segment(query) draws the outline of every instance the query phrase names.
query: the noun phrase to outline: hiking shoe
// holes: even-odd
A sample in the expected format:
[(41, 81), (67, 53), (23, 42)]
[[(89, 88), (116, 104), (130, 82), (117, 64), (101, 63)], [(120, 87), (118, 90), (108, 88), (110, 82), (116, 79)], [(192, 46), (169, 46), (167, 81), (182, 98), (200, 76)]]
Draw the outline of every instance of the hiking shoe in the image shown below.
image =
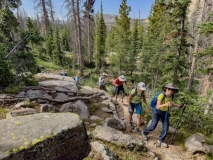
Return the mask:
[(160, 142), (158, 139), (158, 143), (162, 146), (166, 148), (169, 146), (164, 142)]
[(142, 122), (141, 121), (140, 126), (142, 126), (146, 123)]
[(136, 128), (135, 133), (140, 134), (141, 134), (140, 130), (138, 129), (140, 128)]
[(143, 130), (141, 133), (144, 140), (147, 141), (148, 140), (147, 136), (143, 133)]
[(129, 124), (132, 130), (133, 128), (134, 130), (134, 126), (132, 122), (129, 122)]

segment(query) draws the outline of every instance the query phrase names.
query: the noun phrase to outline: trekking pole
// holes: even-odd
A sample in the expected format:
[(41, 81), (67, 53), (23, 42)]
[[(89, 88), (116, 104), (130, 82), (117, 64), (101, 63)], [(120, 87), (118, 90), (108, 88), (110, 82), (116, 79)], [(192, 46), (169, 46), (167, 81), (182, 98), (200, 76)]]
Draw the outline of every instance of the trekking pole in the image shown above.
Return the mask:
[[(185, 106), (182, 110), (182, 112), (180, 116), (180, 118), (177, 123), (174, 134), (173, 135), (171, 139), (173, 145), (174, 143), (174, 139), (176, 135), (178, 129), (179, 123), (180, 123), (184, 112), (186, 107)], [(184, 101), (179, 108), (181, 108), (186, 104), (188, 104)]]

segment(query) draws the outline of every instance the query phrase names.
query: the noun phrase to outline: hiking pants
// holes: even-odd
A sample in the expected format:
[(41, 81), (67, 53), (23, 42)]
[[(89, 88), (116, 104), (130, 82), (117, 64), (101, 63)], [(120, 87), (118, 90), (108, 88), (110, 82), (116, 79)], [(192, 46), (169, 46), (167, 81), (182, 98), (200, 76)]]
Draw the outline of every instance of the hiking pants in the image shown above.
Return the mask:
[(159, 111), (154, 112), (156, 111), (153, 111), (152, 116), (152, 120), (151, 125), (146, 128), (143, 132), (144, 135), (148, 135), (149, 132), (153, 131), (156, 127), (160, 119), (162, 122), (162, 131), (160, 137), (159, 135), (159, 140), (160, 142), (164, 142), (165, 139), (169, 128), (169, 121), (168, 114), (166, 112), (160, 111), (158, 112)]

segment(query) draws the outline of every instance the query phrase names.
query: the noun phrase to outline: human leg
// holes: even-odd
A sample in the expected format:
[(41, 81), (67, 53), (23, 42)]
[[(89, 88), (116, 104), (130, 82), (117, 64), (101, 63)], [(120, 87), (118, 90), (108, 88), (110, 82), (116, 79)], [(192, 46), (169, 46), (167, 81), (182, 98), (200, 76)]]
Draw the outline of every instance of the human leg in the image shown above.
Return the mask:
[(160, 119), (161, 119), (163, 126), (162, 127), (162, 131), (160, 137), (159, 135), (159, 140), (160, 142), (164, 142), (165, 138), (166, 138), (169, 127), (169, 116), (168, 118), (167, 114), (163, 115), (162, 115)]
[(124, 88), (122, 84), (120, 87), (119, 85), (120, 89), (121, 93), (122, 91), (122, 101), (123, 103), (124, 93)]
[[(132, 129), (134, 129), (134, 126), (132, 122), (132, 116), (134, 112), (134, 104), (132, 103), (131, 102), (129, 107), (130, 107), (130, 108), (129, 109), (128, 107), (129, 117), (129, 122)], [(130, 109), (131, 107), (131, 111), (130, 110)]]
[(153, 131), (156, 127), (158, 123), (158, 122), (160, 119), (160, 118), (159, 114), (153, 112), (152, 115), (152, 121), (151, 125), (147, 127), (144, 131), (142, 131), (144, 135), (148, 135), (149, 133), (149, 132)]

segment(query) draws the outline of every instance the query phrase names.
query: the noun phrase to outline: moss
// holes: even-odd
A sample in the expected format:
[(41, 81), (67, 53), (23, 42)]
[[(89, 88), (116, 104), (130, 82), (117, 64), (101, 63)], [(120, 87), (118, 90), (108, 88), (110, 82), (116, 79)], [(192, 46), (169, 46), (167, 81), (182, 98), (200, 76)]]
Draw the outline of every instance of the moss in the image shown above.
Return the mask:
[(18, 148), (14, 148), (12, 149), (13, 153), (16, 153), (20, 150)]
[(18, 125), (20, 125), (22, 123), (20, 122), (14, 122)]
[(14, 140), (18, 139), (17, 138), (14, 133), (11, 133), (12, 139)]

